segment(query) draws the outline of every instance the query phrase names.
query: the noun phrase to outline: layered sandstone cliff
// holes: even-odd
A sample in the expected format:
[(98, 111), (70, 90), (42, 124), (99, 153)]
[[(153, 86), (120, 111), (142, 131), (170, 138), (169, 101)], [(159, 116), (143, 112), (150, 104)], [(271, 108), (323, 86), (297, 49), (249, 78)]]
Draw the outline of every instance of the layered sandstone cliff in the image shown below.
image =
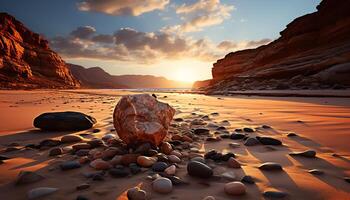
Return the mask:
[(48, 41), (44, 39), (38, 34), (31, 31), (9, 14), (5, 13), (0, 13), (0, 88), (74, 88), (79, 87), (79, 83), (72, 75), (69, 69), (60, 56), (49, 48)]
[(323, 0), (317, 8), (317, 12), (312, 13), (298, 18), (286, 26), (286, 29), (281, 32), (280, 38), (266, 45), (254, 49), (244, 50), (227, 54), (224, 58), (219, 60), (213, 65), (212, 72), (213, 79), (210, 82), (210, 86), (205, 88), (210, 91), (227, 90), (256, 89), (307, 89), (338, 88), (349, 87), (350, 81), (350, 1), (346, 0)]

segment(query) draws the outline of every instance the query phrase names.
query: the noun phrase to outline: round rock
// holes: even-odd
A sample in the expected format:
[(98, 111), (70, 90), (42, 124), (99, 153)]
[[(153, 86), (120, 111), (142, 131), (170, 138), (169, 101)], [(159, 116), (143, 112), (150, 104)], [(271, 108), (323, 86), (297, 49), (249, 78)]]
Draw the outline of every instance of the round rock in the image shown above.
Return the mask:
[(234, 182), (230, 182), (226, 184), (225, 183), (224, 190), (225, 192), (230, 195), (242, 195), (246, 193), (246, 188), (244, 184), (240, 182), (236, 181)]
[(192, 176), (202, 178), (209, 178), (213, 175), (213, 171), (210, 167), (203, 163), (196, 161), (190, 161), (187, 166), (187, 171), (190, 176)]
[(159, 178), (158, 178), (152, 182), (152, 189), (156, 192), (164, 194), (170, 193), (172, 190), (172, 183), (170, 179), (162, 177), (161, 177)]

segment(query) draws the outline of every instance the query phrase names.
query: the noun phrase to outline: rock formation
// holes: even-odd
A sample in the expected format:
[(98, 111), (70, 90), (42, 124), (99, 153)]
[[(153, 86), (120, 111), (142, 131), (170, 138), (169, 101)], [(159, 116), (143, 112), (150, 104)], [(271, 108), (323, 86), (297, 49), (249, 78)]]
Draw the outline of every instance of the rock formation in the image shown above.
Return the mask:
[(80, 81), (82, 87), (89, 88), (189, 88), (192, 86), (188, 83), (177, 81), (169, 80), (163, 77), (159, 77), (150, 75), (112, 75), (108, 73), (99, 67), (85, 68), (82, 66), (72, 64), (68, 64), (71, 71), (73, 75), (76, 79)]
[(160, 102), (152, 96), (147, 94), (138, 94), (136, 95), (131, 95), (123, 96), (118, 103), (115, 108), (113, 116), (114, 126), (119, 136), (122, 140), (128, 144), (137, 144), (147, 142), (158, 146), (163, 140), (166, 135), (171, 122), (174, 115), (175, 111), (172, 107), (165, 103)]
[(222, 59), (213, 64), (212, 73), (213, 78), (206, 89), (210, 91), (240, 90), (245, 89), (308, 89), (341, 88), (345, 86), (350, 86), (350, 66), (350, 2), (347, 0), (323, 0), (317, 8), (317, 12), (305, 15), (296, 19), (287, 25), (286, 29), (281, 32), (280, 38), (266, 45), (256, 48), (229, 53)]
[(5, 13), (0, 13), (0, 88), (74, 88), (79, 86), (79, 82), (75, 80), (67, 66), (60, 56), (50, 49), (48, 45), (48, 41), (44, 39), (38, 34), (31, 31), (9, 14)]

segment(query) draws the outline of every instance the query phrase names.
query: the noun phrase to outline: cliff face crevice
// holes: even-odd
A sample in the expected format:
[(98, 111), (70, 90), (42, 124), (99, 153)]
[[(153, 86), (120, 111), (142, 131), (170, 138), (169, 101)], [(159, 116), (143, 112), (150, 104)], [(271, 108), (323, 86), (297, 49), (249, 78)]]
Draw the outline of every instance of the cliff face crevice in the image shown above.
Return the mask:
[[(316, 12), (299, 17), (287, 25), (286, 29), (280, 32), (280, 38), (266, 45), (256, 48), (229, 53), (222, 59), (213, 64), (212, 73), (213, 78), (210, 82), (210, 86), (206, 87), (209, 90), (264, 89), (276, 89), (285, 87), (286, 86), (278, 86), (282, 84), (291, 86), (287, 88), (310, 89), (326, 88), (350, 85), (350, 79), (343, 78), (346, 76), (350, 77), (349, 73), (344, 73), (344, 69), (350, 62), (350, 1), (346, 0), (323, 0), (317, 8)], [(341, 65), (342, 73), (338, 73), (340, 69), (339, 65)]]
[(79, 83), (73, 76), (65, 63), (60, 56), (49, 48), (48, 41), (44, 39), (38, 34), (33, 32), (26, 28), (23, 24), (7, 13), (0, 13), (0, 86), (3, 88), (72, 88), (79, 87)]

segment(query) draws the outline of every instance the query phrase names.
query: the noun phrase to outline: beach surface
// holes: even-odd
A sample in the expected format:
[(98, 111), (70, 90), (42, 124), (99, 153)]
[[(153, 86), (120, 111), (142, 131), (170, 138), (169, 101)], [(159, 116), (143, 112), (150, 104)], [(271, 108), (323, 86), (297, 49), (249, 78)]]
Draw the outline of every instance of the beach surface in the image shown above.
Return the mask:
[[(224, 184), (230, 181), (223, 179), (197, 179), (187, 175), (186, 166), (186, 157), (179, 165), (176, 175), (189, 183), (183, 186), (175, 186), (170, 194), (159, 194), (152, 191), (151, 182), (145, 178), (150, 170), (144, 169), (141, 173), (125, 178), (114, 178), (107, 176), (104, 181), (92, 181), (84, 177), (81, 173), (96, 171), (87, 164), (78, 170), (62, 171), (56, 167), (64, 161), (76, 159), (74, 155), (66, 154), (55, 157), (48, 157), (48, 150), (36, 150), (25, 148), (27, 144), (37, 143), (45, 139), (58, 139), (67, 134), (82, 134), (87, 139), (100, 138), (106, 134), (113, 133), (112, 112), (122, 95), (139, 93), (134, 91), (102, 90), (35, 90), (33, 91), (0, 91), (0, 141), (1, 155), (5, 155), (11, 158), (0, 165), (0, 199), (27, 199), (26, 195), (29, 190), (38, 187), (56, 187), (59, 191), (41, 199), (75, 199), (78, 195), (82, 194), (92, 199), (127, 199), (125, 193), (129, 188), (138, 186), (145, 190), (151, 199), (201, 199), (207, 196), (213, 196), (217, 199), (265, 199), (262, 193), (268, 190), (278, 190), (287, 193), (286, 199), (350, 199), (350, 184), (343, 179), (350, 176), (350, 99), (341, 97), (294, 97), (224, 96), (208, 96), (197, 94), (165, 93), (155, 93), (160, 101), (168, 103), (177, 110), (174, 118), (183, 118), (183, 122), (172, 122), (181, 126), (191, 128), (189, 122), (207, 115), (206, 123), (223, 126), (231, 133), (240, 128), (249, 127), (255, 130), (248, 136), (270, 136), (282, 141), (283, 146), (271, 146), (267, 145), (245, 146), (241, 140), (223, 139), (219, 141), (200, 141), (200, 153), (204, 153), (212, 149), (222, 152), (231, 152), (236, 154), (236, 158), (241, 164), (243, 168), (235, 169), (229, 168), (222, 164), (212, 163), (215, 176), (227, 172), (234, 174), (234, 179), (239, 180), (246, 174), (255, 178), (255, 184), (246, 184), (247, 191), (245, 195), (233, 197), (224, 193)], [(56, 111), (79, 111), (95, 117), (98, 121), (93, 129), (76, 132), (44, 132), (33, 127), (33, 119), (41, 113)], [(24, 170), (37, 172), (46, 178), (36, 183), (15, 186), (14, 182), (19, 172)], [(283, 171), (278, 172), (261, 170), (257, 167), (264, 162), (275, 162), (283, 165)], [(290, 156), (289, 152), (314, 150), (318, 153), (316, 158), (309, 158)], [(91, 188), (77, 191), (75, 187), (83, 183), (89, 183)], [(317, 169), (323, 171), (323, 175), (315, 175), (307, 172), (312, 169)], [(288, 137), (287, 134), (292, 132), (297, 133), (296, 137)], [(234, 142), (240, 144), (234, 148), (228, 144)], [(5, 151), (10, 147), (16, 147), (10, 152)], [(213, 134), (215, 129), (206, 126)], [(178, 131), (173, 127), (170, 132)], [(96, 134), (94, 129), (100, 129)]]

